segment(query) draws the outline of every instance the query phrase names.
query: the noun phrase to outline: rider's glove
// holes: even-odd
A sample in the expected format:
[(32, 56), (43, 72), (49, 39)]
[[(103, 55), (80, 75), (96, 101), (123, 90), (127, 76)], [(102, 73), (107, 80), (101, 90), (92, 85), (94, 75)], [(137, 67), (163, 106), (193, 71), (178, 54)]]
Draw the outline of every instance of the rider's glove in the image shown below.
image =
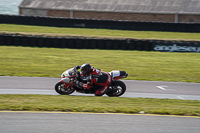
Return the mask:
[(79, 68), (80, 70), (80, 66), (78, 65), (77, 64), (74, 68), (78, 70)]

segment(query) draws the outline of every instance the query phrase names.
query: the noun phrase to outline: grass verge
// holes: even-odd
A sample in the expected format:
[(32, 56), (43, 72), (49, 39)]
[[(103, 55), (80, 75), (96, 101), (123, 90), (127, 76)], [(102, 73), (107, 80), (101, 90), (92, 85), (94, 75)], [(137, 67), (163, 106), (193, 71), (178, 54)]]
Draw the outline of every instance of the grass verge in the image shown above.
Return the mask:
[(144, 39), (148, 39), (167, 40), (189, 40), (200, 41), (200, 33), (193, 33), (173, 32), (166, 32), (146, 31), (138, 31), (118, 30), (98, 29), (78, 28), (63, 28), (55, 27), (35, 26), (21, 25), (7, 24), (0, 24), (0, 33), (12, 33), (16, 34), (16, 33), (20, 34), (33, 35), (55, 36), (80, 36), (84, 37), (103, 38), (127, 38)]
[(3, 95), (0, 95), (0, 110), (24, 111), (52, 111), (75, 112), (82, 112), (105, 113), (121, 113), (136, 114), (143, 110), (147, 114), (173, 115), (196, 116), (200, 116), (200, 101), (186, 100), (161, 99), (143, 98), (134, 98), (112, 97), (99, 97), (77, 96), (66, 96), (58, 95), (60, 96), (38, 95), (12, 95), (7, 94)]
[(18, 76), (51, 77), (60, 77), (61, 73), (66, 70), (79, 64), (80, 65), (88, 62), (96, 68), (100, 68), (104, 71), (108, 72), (112, 70), (125, 70), (129, 75), (127, 79), (134, 80), (166, 81), (187, 82), (195, 82), (200, 83), (200, 53), (178, 53), (156, 52), (134, 51), (112, 50), (97, 50), (75, 49), (42, 48), (22, 47), (4, 46), (0, 46), (0, 76)]

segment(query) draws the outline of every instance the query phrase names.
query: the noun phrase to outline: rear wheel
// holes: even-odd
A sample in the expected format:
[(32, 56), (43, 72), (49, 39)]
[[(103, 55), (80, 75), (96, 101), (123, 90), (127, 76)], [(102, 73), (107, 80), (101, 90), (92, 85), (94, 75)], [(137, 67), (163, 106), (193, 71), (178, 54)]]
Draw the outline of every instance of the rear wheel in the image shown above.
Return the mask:
[(112, 85), (112, 88), (110, 88), (111, 90), (107, 93), (105, 94), (111, 97), (118, 97), (124, 94), (126, 90), (126, 86), (124, 82), (120, 81), (114, 81)]
[(67, 86), (63, 83), (61, 82), (58, 82), (55, 86), (55, 91), (60, 94), (63, 95), (68, 95), (74, 92), (75, 90), (70, 86), (65, 87)]

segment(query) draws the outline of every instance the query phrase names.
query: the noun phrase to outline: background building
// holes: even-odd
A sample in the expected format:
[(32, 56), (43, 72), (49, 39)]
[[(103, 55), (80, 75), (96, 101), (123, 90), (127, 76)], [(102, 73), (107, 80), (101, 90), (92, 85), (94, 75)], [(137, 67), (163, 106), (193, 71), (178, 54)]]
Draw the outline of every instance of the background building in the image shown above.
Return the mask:
[(148, 21), (153, 22), (151, 21), (162, 22), (191, 22), (200, 23), (200, 0), (23, 0), (19, 7), (20, 15), (43, 16), (59, 17), (78, 18), (95, 19), (118, 20), (144, 21)]

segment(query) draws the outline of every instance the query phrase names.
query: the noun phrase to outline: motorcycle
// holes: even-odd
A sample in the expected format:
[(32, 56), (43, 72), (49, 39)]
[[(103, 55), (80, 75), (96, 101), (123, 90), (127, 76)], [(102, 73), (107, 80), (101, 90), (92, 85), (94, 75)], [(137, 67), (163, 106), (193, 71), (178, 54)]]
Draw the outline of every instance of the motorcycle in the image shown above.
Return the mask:
[[(57, 83), (56, 83), (55, 87), (55, 91), (60, 94), (63, 95), (69, 95), (73, 93), (74, 91), (87, 94), (95, 94), (95, 93), (98, 88), (98, 86), (94, 84), (92, 86), (90, 89), (85, 89), (81, 87), (76, 85), (74, 82), (74, 80), (76, 80), (80, 81), (84, 83), (87, 83), (87, 78), (83, 76), (79, 76), (80, 74), (80, 72), (74, 68), (72, 68), (65, 71), (61, 74), (61, 80)], [(110, 84), (109, 87), (105, 93), (107, 96), (112, 97), (118, 97), (124, 94), (126, 90), (126, 86), (124, 82), (118, 79), (125, 78), (129, 75), (124, 71), (114, 70), (108, 73), (110, 74), (112, 79)]]

